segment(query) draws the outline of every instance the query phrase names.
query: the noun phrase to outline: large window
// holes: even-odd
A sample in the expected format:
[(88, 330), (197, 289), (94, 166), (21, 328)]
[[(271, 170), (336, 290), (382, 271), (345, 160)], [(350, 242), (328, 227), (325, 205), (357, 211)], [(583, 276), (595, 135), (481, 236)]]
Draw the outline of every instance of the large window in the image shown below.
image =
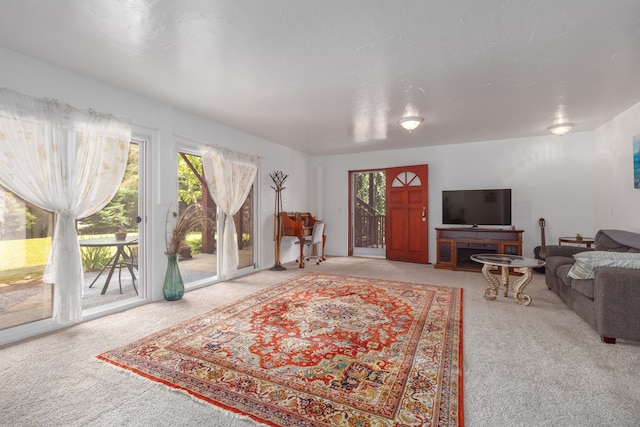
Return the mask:
[(218, 234), (217, 213), (217, 207), (207, 191), (202, 170), (202, 160), (201, 156), (180, 152), (178, 158), (178, 207), (181, 212), (193, 203), (201, 204), (203, 208), (202, 212), (209, 217), (209, 221), (203, 221), (203, 226), (196, 226), (187, 236), (186, 241), (179, 252), (179, 259), (181, 275), (186, 285), (192, 284), (211, 279), (217, 275)]
[(53, 213), (41, 209), (24, 201), (0, 185), (0, 330), (26, 323), (51, 317), (52, 313), (52, 297), (53, 287), (42, 280), (47, 263), (51, 246), (54, 217)]
[(140, 163), (141, 165), (140, 144), (133, 141), (130, 145), (127, 165), (122, 182), (116, 194), (109, 204), (93, 215), (77, 222), (77, 227), (85, 277), (85, 285), (83, 292), (82, 308), (86, 309), (115, 302), (137, 297), (144, 293), (140, 286), (141, 281), (140, 248), (141, 244), (139, 230)]
[[(202, 156), (180, 152), (178, 156), (178, 204), (181, 211), (194, 202), (202, 205), (204, 214), (209, 216), (210, 221), (203, 221), (204, 227), (196, 227), (188, 235), (185, 243), (179, 255), (180, 271), (186, 286), (199, 284), (216, 277), (218, 273), (219, 251), (219, 235), (218, 231), (223, 225), (220, 211), (206, 188), (206, 183), (202, 167)], [(254, 198), (252, 189), (240, 209), (234, 216), (239, 259), (238, 269), (253, 267), (254, 263), (253, 252), (254, 235), (253, 230), (254, 226), (253, 205)]]
[(254, 263), (253, 254), (253, 199), (253, 186), (242, 206), (242, 207), (234, 217), (236, 224), (239, 254), (239, 262), (238, 269), (249, 267), (252, 267)]
[[(140, 236), (138, 230), (140, 147), (139, 143), (131, 143), (128, 162), (121, 186), (111, 202), (96, 214), (78, 221), (77, 225), (85, 279), (83, 290), (82, 308), (87, 309), (143, 295), (140, 259)], [(0, 330), (52, 317), (52, 295), (55, 286), (43, 283), (43, 276), (48, 261), (54, 226), (54, 215), (24, 201), (0, 185)], [(127, 233), (123, 240), (116, 240), (116, 233)]]

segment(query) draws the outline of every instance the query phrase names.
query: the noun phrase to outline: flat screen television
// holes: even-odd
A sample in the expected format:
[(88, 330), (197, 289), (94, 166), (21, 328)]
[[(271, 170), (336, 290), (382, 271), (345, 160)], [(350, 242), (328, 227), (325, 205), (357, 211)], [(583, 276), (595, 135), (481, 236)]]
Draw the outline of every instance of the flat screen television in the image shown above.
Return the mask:
[(443, 224), (450, 225), (511, 225), (512, 221), (511, 189), (487, 189), (485, 190), (448, 190), (442, 191), (442, 216)]

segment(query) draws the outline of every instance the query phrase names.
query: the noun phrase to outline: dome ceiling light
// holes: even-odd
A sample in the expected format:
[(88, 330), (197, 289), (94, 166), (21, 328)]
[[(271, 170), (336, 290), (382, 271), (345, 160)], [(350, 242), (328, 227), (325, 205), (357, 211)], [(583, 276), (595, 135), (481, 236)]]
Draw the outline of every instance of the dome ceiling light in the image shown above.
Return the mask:
[(567, 133), (571, 130), (574, 125), (573, 123), (563, 122), (565, 123), (561, 123), (555, 124), (547, 128), (549, 131), (556, 135), (561, 136)]
[(404, 128), (409, 131), (411, 131), (415, 129), (422, 123), (424, 119), (421, 117), (413, 116), (409, 116), (407, 117), (403, 117), (403, 118), (399, 120), (399, 124)]

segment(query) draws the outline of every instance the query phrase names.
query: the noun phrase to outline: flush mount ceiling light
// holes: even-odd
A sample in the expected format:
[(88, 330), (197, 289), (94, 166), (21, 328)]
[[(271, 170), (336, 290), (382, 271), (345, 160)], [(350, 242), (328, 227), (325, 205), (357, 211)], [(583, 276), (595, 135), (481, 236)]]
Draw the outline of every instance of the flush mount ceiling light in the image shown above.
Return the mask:
[(418, 127), (423, 121), (424, 119), (421, 117), (414, 116), (410, 116), (408, 117), (403, 117), (403, 118), (399, 120), (399, 124), (404, 128), (407, 130), (411, 131)]
[(574, 125), (575, 124), (571, 123), (565, 122), (566, 123), (561, 123), (555, 124), (547, 128), (549, 131), (556, 135), (561, 136), (567, 133), (571, 130)]

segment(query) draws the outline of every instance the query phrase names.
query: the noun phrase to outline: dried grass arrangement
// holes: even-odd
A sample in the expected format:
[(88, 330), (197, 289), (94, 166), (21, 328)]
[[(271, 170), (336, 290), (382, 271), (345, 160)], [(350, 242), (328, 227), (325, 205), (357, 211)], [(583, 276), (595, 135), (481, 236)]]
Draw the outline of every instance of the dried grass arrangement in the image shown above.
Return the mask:
[[(187, 234), (199, 226), (203, 228), (213, 227), (215, 222), (206, 210), (204, 210), (201, 204), (193, 203), (188, 206), (184, 211), (179, 214), (175, 211), (167, 213), (166, 226), (167, 230), (166, 237), (166, 253), (171, 254), (178, 254), (183, 245)], [(172, 231), (168, 231), (169, 223), (169, 214), (175, 219), (175, 224)]]

